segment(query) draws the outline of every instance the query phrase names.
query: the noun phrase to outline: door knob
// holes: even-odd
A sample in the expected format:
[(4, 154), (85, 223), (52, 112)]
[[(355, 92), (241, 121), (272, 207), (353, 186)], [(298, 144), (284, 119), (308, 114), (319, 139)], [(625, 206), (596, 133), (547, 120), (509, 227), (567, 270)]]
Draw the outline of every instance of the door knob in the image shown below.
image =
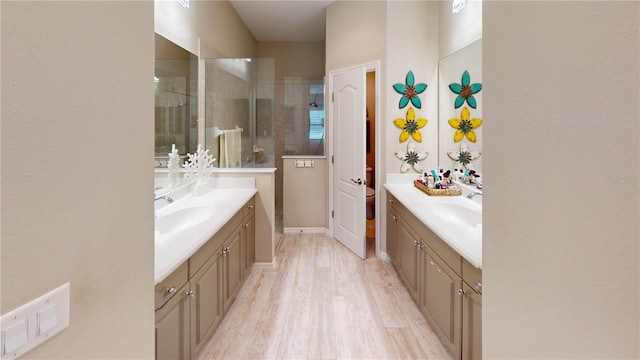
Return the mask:
[(362, 185), (362, 181), (359, 177), (356, 181), (356, 179), (350, 179), (352, 182), (358, 185)]

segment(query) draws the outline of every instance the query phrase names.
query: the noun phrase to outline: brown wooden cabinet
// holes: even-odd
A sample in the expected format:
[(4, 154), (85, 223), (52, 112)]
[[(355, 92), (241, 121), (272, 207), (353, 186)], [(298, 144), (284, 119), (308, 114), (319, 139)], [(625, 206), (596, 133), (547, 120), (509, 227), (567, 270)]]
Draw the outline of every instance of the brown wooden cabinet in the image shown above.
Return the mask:
[(176, 292), (175, 296), (169, 299), (160, 309), (156, 310), (155, 342), (156, 359), (178, 360), (186, 360), (190, 358), (189, 324), (190, 318), (190, 303), (184, 294), (188, 291), (188, 285), (186, 284)]
[(190, 281), (190, 293), (188, 294), (191, 308), (190, 329), (190, 340), (191, 354), (198, 354), (207, 342), (223, 318), (224, 312), (222, 294), (223, 280), (223, 256), (220, 252), (213, 255), (194, 275)]
[(237, 295), (255, 259), (255, 221), (253, 207), (253, 197), (243, 209), (239, 210), (220, 230), (183, 264), (164, 280), (156, 285), (156, 359), (192, 359), (196, 357), (213, 334)]
[(428, 322), (455, 359), (481, 359), (481, 270), (471, 265), (420, 221), (391, 194), (387, 193), (389, 201), (387, 208), (387, 252), (402, 281)]

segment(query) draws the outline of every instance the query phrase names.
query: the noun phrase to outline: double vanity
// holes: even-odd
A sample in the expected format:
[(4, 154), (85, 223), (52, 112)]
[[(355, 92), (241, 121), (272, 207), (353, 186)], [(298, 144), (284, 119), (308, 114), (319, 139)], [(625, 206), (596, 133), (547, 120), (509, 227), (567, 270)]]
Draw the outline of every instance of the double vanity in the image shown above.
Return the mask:
[(193, 194), (194, 184), (187, 184), (174, 190), (156, 195), (155, 238), (155, 277), (156, 359), (188, 359), (196, 357), (213, 334), (229, 308), (250, 271), (255, 259), (255, 186), (215, 188), (198, 188), (198, 195)]
[(397, 184), (387, 183), (387, 231), (386, 235), (387, 251), (392, 263), (413, 299), (433, 329), (455, 359), (481, 359), (481, 315), (482, 293), (481, 271), (482, 259), (482, 214), (481, 205), (468, 197), (479, 197), (472, 191), (464, 191), (462, 196), (428, 196), (410, 184)]

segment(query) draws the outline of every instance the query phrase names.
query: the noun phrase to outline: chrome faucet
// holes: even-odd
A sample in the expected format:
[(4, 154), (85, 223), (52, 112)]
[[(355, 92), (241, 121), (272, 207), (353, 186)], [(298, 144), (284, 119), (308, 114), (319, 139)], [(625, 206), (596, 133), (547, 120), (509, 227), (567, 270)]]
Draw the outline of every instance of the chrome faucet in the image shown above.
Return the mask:
[(160, 197), (155, 197), (154, 202), (162, 199), (166, 200), (169, 203), (173, 203), (174, 201), (171, 197), (167, 196), (158, 196)]
[(476, 196), (482, 196), (482, 193), (478, 192), (473, 192), (469, 194), (466, 197), (467, 199), (471, 199)]

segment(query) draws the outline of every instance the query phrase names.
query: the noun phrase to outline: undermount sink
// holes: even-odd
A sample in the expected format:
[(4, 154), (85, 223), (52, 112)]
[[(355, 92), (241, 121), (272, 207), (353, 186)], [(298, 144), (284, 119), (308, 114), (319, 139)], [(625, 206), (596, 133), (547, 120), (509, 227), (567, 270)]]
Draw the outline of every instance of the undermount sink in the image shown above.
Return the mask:
[(478, 226), (482, 224), (482, 215), (481, 211), (478, 211), (469, 207), (454, 203), (438, 203), (433, 205), (433, 211), (445, 220), (455, 224), (464, 225), (474, 227)]
[(213, 217), (214, 213), (214, 208), (203, 206), (194, 206), (177, 210), (160, 215), (157, 216), (155, 220), (155, 232), (162, 235), (166, 234), (179, 232), (193, 227)]

